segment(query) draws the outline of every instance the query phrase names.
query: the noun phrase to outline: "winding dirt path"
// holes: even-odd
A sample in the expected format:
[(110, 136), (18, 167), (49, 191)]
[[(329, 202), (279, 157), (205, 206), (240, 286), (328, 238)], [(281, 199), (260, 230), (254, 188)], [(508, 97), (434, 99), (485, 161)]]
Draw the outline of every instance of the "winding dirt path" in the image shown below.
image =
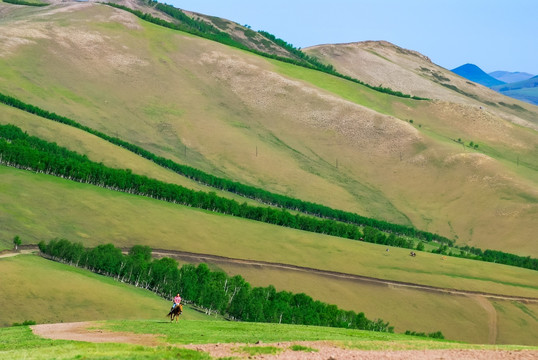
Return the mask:
[(0, 253), (0, 258), (4, 258), (11, 257), (23, 254), (30, 254), (36, 251), (37, 250), (37, 246), (35, 249), (23, 249), (16, 251), (13, 250), (9, 251), (5, 251)]
[(482, 296), (472, 296), (486, 312), (488, 316), (488, 326), (489, 330), (488, 343), (491, 344), (495, 344), (497, 337), (497, 313), (495, 308), (488, 299)]
[(144, 345), (149, 346), (155, 346), (159, 344), (157, 336), (149, 334), (138, 334), (123, 332), (113, 332), (90, 328), (98, 325), (98, 323), (86, 322), (74, 322), (70, 323), (44, 324), (30, 326), (34, 334), (49, 339), (83, 341), (97, 343), (127, 343)]
[[(474, 291), (448, 288), (444, 288), (399, 281), (382, 279), (358, 275), (318, 269), (287, 264), (254, 260), (247, 260), (227, 257), (209, 254), (202, 254), (175, 250), (159, 249), (152, 249), (152, 256), (159, 258), (164, 257), (171, 257), (179, 260), (200, 262), (211, 261), (209, 262), (228, 264), (238, 264), (256, 266), (263, 266), (272, 268), (304, 272), (345, 279), (350, 279), (359, 282), (366, 282), (417, 289), (419, 290), (436, 292), (455, 295), (468, 296), (472, 297), (478, 300), (479, 296), (483, 297), (500, 300), (518, 301), (526, 303), (538, 303), (538, 298), (506, 295)], [(32, 253), (40, 249), (35, 245), (25, 245), (18, 252), (12, 251), (4, 251), (0, 253), (0, 258)], [(486, 302), (478, 302), (489, 314), (496, 311), (491, 304), (486, 308)], [(123, 253), (127, 253), (131, 248), (122, 248)]]
[[(185, 261), (195, 261), (202, 262), (209, 261), (214, 263), (235, 264), (239, 264), (255, 266), (263, 266), (273, 268), (305, 272), (326, 276), (353, 280), (359, 282), (366, 282), (417, 289), (420, 290), (456, 295), (476, 297), (481, 296), (487, 298), (502, 300), (518, 301), (528, 303), (538, 303), (538, 298), (514, 296), (474, 291), (438, 287), (398, 281), (381, 279), (358, 275), (318, 269), (287, 264), (261, 261), (255, 260), (248, 260), (225, 257), (216, 255), (195, 253), (180, 251), (161, 249), (153, 249), (152, 254), (155, 257), (169, 257)], [(122, 249), (127, 253), (129, 249)]]

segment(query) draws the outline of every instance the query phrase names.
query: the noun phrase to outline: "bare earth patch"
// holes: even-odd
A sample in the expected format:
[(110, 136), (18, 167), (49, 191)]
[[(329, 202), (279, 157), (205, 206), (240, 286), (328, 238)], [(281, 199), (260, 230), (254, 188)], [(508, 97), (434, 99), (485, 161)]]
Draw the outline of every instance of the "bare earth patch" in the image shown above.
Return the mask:
[(92, 342), (97, 343), (125, 343), (138, 344), (148, 346), (155, 346), (159, 344), (157, 335), (147, 334), (138, 334), (123, 332), (111, 332), (98, 329), (88, 329), (97, 323), (87, 322), (75, 322), (73, 323), (43, 324), (31, 326), (33, 333), (39, 336), (50, 339), (56, 339)]
[[(359, 350), (347, 349), (329, 341), (315, 341), (311, 342), (285, 342), (251, 345), (236, 343), (187, 345), (179, 346), (188, 349), (205, 352), (216, 358), (228, 357), (243, 358), (293, 360), (307, 359), (312, 360), (360, 359), (364, 360), (377, 359), (405, 360), (410, 359), (420, 360), (425, 359), (451, 359), (474, 360), (507, 359), (529, 360), (538, 358), (538, 350), (459, 350), (455, 349), (449, 350), (399, 350), (395, 351), (365, 350)], [(98, 329), (90, 329), (97, 323), (87, 322), (77, 322), (73, 323), (46, 324), (31, 326), (35, 335), (50, 339), (59, 339), (100, 343), (104, 342), (137, 344), (147, 346), (156, 346), (160, 344), (156, 335), (106, 331)], [(269, 355), (263, 354), (251, 355), (241, 350), (245, 346), (258, 347), (274, 347), (282, 350), (276, 355)], [(294, 345), (300, 345), (313, 351), (294, 351), (289, 348)]]

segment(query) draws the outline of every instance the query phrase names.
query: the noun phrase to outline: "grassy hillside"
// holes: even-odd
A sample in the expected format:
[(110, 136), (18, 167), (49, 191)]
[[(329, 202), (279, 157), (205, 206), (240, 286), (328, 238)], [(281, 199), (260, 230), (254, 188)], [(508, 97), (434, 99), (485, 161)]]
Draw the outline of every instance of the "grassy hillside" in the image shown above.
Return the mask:
[[(240, 274), (253, 285), (262, 286), (274, 285), (277, 289), (305, 293), (324, 302), (336, 304), (340, 307), (364, 312), (373, 318), (382, 318), (390, 321), (396, 332), (402, 333), (407, 330), (414, 329), (427, 332), (442, 331), (446, 338), (474, 343), (487, 343), (508, 344), (515, 343), (532, 345), (538, 343), (538, 335), (533, 329), (538, 326), (538, 304), (488, 299), (480, 296), (456, 296), (409, 288), (358, 281), (284, 269), (278, 269), (256, 265), (219, 263), (213, 266), (222, 269), (231, 275)], [(431, 316), (426, 314), (436, 314)]]
[[(422, 70), (406, 60), (422, 57), (404, 52), (402, 64), (414, 67), (442, 100), (424, 101), (396, 98), (326, 74), (267, 59), (200, 38), (149, 24), (123, 11), (92, 3), (64, 3), (41, 9), (0, 4), (0, 36), (10, 40), (0, 43), (0, 91), (136, 144), (155, 153), (211, 173), (283, 194), (381, 219), (406, 224), (453, 238), (460, 243), (537, 257), (538, 175), (537, 113), (531, 106), (508, 102), (454, 78), (447, 80), (432, 64)], [(117, 246), (148, 245), (152, 247), (282, 263), (442, 287), (538, 298), (538, 273), (522, 269), (423, 253), (412, 259), (404, 249), (391, 249), (389, 256), (384, 247), (283, 228), (120, 193), (39, 174), (0, 166), (0, 248), (10, 248), (15, 234), (28, 244), (61, 236), (88, 246), (112, 242)], [(535, 343), (536, 309), (535, 305), (360, 285), (263, 269), (266, 276), (250, 269), (244, 269), (253, 280), (262, 282), (271, 276), (280, 288), (304, 291), (322, 299), (333, 291), (342, 307), (371, 312), (403, 330), (437, 330), (440, 317), (450, 337), (475, 341)], [(87, 134), (1, 105), (2, 123), (14, 123), (31, 133), (88, 155), (91, 159), (166, 181), (205, 191), (204, 187)], [(407, 299), (402, 313), (394, 297)], [(380, 51), (372, 56), (383, 59)]]
[[(2, 273), (2, 281), (0, 285), (0, 326), (9, 326), (16, 322), (21, 323), (27, 320), (32, 320), (38, 323), (48, 323), (113, 319), (159, 319), (166, 320), (165, 316), (170, 308), (171, 302), (161, 298), (150, 292), (117, 282), (110, 278), (94, 274), (90, 272), (47, 260), (31, 255), (21, 255), (13, 257), (0, 258), (0, 273)], [(185, 308), (184, 318), (201, 319), (205, 317), (191, 309)]]
[[(533, 217), (536, 213), (536, 135), (509, 123), (496, 113), (482, 113), (465, 104), (460, 108), (444, 103), (419, 102), (391, 97), (325, 74), (275, 62), (212, 42), (149, 24), (119, 10), (95, 4), (68, 3), (49, 10), (46, 16), (33, 21), (34, 9), (9, 10), (12, 14), (0, 27), (0, 33), (17, 40), (4, 45), (4, 55), (1, 59), (0, 89), (25, 101), (66, 116), (114, 136), (118, 136), (156, 153), (209, 172), (277, 192), (382, 219), (415, 226), (456, 239), (461, 243), (536, 256)], [(486, 154), (470, 154), (452, 139), (478, 142)], [(23, 25), (14, 27), (12, 22), (21, 17), (29, 20)], [(508, 117), (519, 111), (506, 107)], [(499, 224), (500, 231), (489, 226), (492, 222)]]
[[(426, 56), (415, 51), (402, 48), (394, 44), (384, 41), (365, 41), (353, 43), (320, 45), (304, 49), (304, 51), (334, 65), (338, 71), (366, 82), (380, 83), (393, 89), (433, 99), (455, 103), (487, 107), (488, 111), (498, 115), (507, 120), (517, 122), (524, 120), (536, 124), (538, 111), (534, 106), (508, 98), (492, 90), (469, 81), (435, 64)], [(500, 104), (502, 102), (515, 107), (511, 109)]]
[(256, 201), (204, 185), (164, 168), (121, 147), (112, 144), (91, 134), (67, 125), (48, 120), (5, 105), (0, 103), (0, 108), (4, 116), (0, 120), (0, 124), (15, 124), (30, 135), (55, 143), (70, 150), (87, 155), (91, 161), (102, 163), (108, 167), (120, 169), (128, 168), (135, 174), (144, 175), (168, 183), (177, 184), (196, 191), (213, 192), (220, 196), (235, 200), (241, 203), (245, 202), (260, 205)]
[[(64, 237), (72, 241), (79, 241), (88, 246), (112, 242), (118, 246), (147, 245), (151, 247), (219, 255), (233, 258), (252, 259), (284, 263), (402, 281), (411, 281), (428, 285), (533, 297), (538, 297), (538, 272), (514, 267), (457, 258), (442, 262), (442, 256), (429, 253), (420, 253), (420, 259), (410, 258), (406, 249), (393, 248), (391, 256), (387, 258), (384, 246), (300, 231), (159, 201), (139, 196), (115, 192), (90, 185), (73, 182), (51, 176), (0, 166), (0, 173), (3, 179), (0, 196), (6, 226), (2, 228), (1, 238), (5, 247), (12, 247), (11, 240), (18, 233), (24, 243), (35, 243), (57, 237)], [(24, 192), (16, 191), (24, 187)]]

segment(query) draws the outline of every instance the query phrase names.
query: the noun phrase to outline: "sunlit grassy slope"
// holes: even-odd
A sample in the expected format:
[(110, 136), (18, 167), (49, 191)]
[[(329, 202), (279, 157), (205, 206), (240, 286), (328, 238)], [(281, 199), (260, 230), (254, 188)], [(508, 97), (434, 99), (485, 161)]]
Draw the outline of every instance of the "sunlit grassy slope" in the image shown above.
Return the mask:
[[(27, 320), (32, 320), (38, 323), (49, 323), (113, 319), (161, 319), (166, 322), (165, 316), (170, 308), (171, 302), (161, 298), (151, 292), (126, 285), (112, 279), (70, 266), (43, 259), (34, 255), (21, 255), (13, 257), (0, 258), (0, 271), (2, 278), (0, 285), (0, 326), (9, 326), (16, 322), (21, 323)], [(185, 306), (184, 319), (203, 319), (205, 316)]]
[(166, 169), (123, 148), (112, 144), (98, 137), (76, 128), (39, 117), (35, 115), (1, 104), (0, 109), (3, 115), (0, 119), (0, 124), (14, 124), (30, 135), (35, 136), (47, 141), (56, 143), (60, 146), (87, 156), (92, 161), (102, 163), (108, 167), (132, 170), (134, 174), (144, 175), (168, 183), (177, 184), (196, 191), (213, 192), (222, 197), (233, 199), (241, 203), (246, 202), (250, 204), (261, 205), (257, 202), (231, 193), (206, 186)]
[(493, 338), (496, 344), (506, 344), (515, 343), (532, 345), (538, 343), (538, 334), (534, 329), (538, 327), (538, 304), (488, 299), (475, 296), (457, 296), (401, 287), (362, 282), (283, 269), (275, 269), (266, 267), (219, 263), (214, 265), (230, 274), (240, 274), (253, 284), (259, 286), (274, 285), (277, 289), (306, 293), (315, 298), (328, 303), (334, 303), (343, 308), (362, 311), (371, 318), (382, 318), (390, 321), (396, 332), (404, 332), (410, 330), (432, 332), (441, 330), (446, 338), (475, 343), (489, 343)]
[(79, 241), (88, 246), (112, 242), (118, 246), (147, 245), (151, 247), (220, 255), (234, 258), (270, 261), (396, 280), (419, 283), (436, 286), (525, 296), (538, 297), (538, 272), (514, 267), (450, 257), (443, 261), (441, 256), (422, 252), (418, 258), (410, 258), (406, 249), (393, 248), (390, 257), (386, 256), (385, 247), (377, 245), (300, 231), (191, 208), (134, 195), (121, 193), (46, 175), (0, 166), (1, 181), (0, 194), (4, 226), (0, 235), (5, 247), (11, 247), (11, 240), (15, 234), (20, 234), (24, 243), (32, 243), (57, 237), (64, 237), (73, 241)]
[[(136, 144), (156, 153), (219, 175), (277, 192), (382, 219), (415, 226), (484, 248), (494, 248), (525, 255), (538, 255), (536, 240), (538, 205), (536, 165), (538, 144), (535, 131), (509, 122), (499, 115), (469, 105), (444, 102), (420, 102), (388, 96), (325, 74), (272, 61), (216, 43), (148, 24), (122, 11), (97, 4), (68, 3), (43, 9), (9, 8), (7, 17), (0, 24), (0, 34), (11, 40), (2, 44), (0, 91)], [(467, 149), (452, 140), (458, 138), (479, 143), (479, 151)], [(90, 143), (81, 148), (95, 155)]]

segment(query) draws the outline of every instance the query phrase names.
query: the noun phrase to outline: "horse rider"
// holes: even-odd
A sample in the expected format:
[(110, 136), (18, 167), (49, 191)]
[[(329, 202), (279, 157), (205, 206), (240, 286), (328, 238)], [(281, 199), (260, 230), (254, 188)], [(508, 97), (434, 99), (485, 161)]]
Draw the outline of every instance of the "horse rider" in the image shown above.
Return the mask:
[[(177, 294), (173, 299), (173, 304), (172, 308), (173, 310), (176, 306), (180, 305), (181, 299), (180, 295), (178, 292)], [(181, 307), (180, 310), (181, 312)]]

